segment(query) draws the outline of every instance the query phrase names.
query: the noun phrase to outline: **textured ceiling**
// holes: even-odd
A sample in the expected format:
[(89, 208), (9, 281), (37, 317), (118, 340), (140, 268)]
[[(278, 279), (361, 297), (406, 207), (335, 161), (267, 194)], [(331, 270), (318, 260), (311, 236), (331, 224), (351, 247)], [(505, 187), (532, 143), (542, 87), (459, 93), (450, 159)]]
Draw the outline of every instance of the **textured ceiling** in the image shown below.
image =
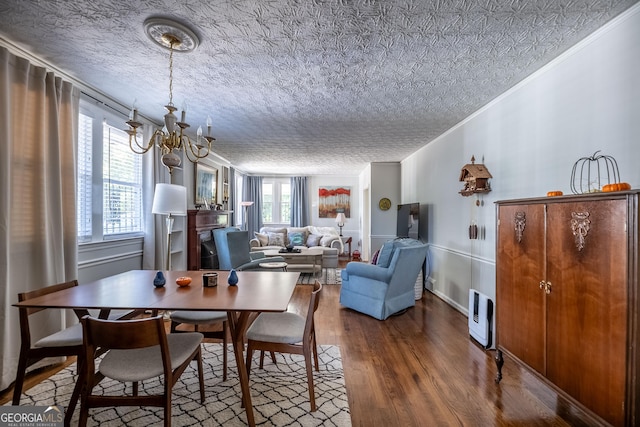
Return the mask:
[(174, 103), (179, 107), (186, 100), (192, 130), (205, 123), (207, 115), (212, 116), (216, 152), (244, 171), (259, 174), (358, 174), (369, 162), (400, 161), (447, 130), (631, 6), (638, 0), (492, 0), (474, 1), (452, 0), (266, 0), (260, 1), (90, 0), (0, 0), (0, 35), (127, 106), (136, 98), (140, 112), (160, 123), (168, 97), (168, 51), (152, 43), (144, 33), (143, 21), (151, 16), (170, 17), (193, 28), (200, 38), (200, 46), (193, 52), (174, 55)]

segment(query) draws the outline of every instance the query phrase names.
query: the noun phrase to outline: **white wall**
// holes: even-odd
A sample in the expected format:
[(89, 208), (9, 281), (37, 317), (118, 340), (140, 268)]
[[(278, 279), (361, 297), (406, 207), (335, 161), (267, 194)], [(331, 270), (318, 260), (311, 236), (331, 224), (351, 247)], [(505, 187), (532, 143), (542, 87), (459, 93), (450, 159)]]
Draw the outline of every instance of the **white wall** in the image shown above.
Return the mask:
[[(402, 203), (418, 201), (427, 209), (430, 275), (434, 292), (466, 313), (468, 288), (475, 288), (495, 299), (495, 200), (545, 196), (547, 191), (560, 190), (570, 195), (570, 181), (573, 164), (580, 158), (589, 156), (598, 150), (617, 159), (622, 180), (631, 184), (632, 188), (640, 187), (640, 97), (640, 6), (635, 6), (541, 70), (442, 136), (402, 162)], [(492, 191), (480, 199), (484, 206), (476, 207), (474, 197), (463, 197), (458, 194), (463, 185), (458, 180), (461, 167), (469, 161), (474, 154), (478, 163), (484, 163), (493, 176), (491, 181)], [(483, 238), (475, 240), (468, 239), (468, 226), (472, 220), (476, 220)]]
[[(397, 225), (397, 207), (400, 202), (399, 198), (401, 185), (401, 165), (396, 162), (377, 162), (371, 164), (370, 179), (370, 251), (369, 255), (381, 248), (384, 243), (396, 237)], [(391, 207), (387, 210), (381, 210), (379, 207), (379, 201), (383, 198), (388, 198), (391, 202)], [(370, 259), (367, 255), (366, 259)]]

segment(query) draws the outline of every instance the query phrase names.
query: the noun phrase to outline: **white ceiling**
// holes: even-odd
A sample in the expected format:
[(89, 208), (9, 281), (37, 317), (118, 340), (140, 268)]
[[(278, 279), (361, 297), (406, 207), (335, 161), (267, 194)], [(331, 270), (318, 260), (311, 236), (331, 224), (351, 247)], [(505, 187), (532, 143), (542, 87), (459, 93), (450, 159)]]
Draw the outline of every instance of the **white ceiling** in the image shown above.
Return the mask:
[(200, 46), (193, 52), (174, 55), (174, 105), (179, 106), (186, 100), (192, 130), (205, 123), (207, 115), (212, 116), (216, 152), (244, 171), (257, 174), (357, 174), (370, 162), (400, 161), (446, 131), (632, 5), (638, 0), (433, 0), (253, 0), (176, 1), (172, 0), (0, 0), (0, 36), (128, 107), (135, 98), (142, 114), (160, 123), (168, 97), (168, 51), (152, 43), (144, 33), (143, 22), (150, 16), (170, 17), (193, 28), (200, 38)]

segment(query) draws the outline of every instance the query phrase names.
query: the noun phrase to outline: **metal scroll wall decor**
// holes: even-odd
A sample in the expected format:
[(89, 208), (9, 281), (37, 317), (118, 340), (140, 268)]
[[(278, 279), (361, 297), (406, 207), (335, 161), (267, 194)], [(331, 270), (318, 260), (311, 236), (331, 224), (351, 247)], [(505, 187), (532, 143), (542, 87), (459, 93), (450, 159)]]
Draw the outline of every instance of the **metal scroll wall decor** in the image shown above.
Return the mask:
[(515, 213), (515, 226), (516, 236), (519, 244), (521, 242), (526, 224), (526, 217), (525, 212), (519, 211)]
[(590, 229), (590, 225), (589, 212), (572, 212), (571, 227), (575, 240), (576, 247), (580, 251), (584, 248), (585, 244), (585, 240), (588, 233)]

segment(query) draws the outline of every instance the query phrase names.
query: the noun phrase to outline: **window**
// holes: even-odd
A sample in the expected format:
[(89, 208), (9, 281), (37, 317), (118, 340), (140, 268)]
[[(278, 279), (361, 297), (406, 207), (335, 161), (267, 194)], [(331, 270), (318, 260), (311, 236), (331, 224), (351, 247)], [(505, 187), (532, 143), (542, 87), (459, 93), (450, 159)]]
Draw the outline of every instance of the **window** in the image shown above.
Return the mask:
[(264, 224), (286, 224), (290, 223), (291, 213), (291, 188), (289, 178), (282, 178), (280, 179), (268, 179), (263, 180), (262, 193), (262, 219)]
[(108, 238), (121, 237), (127, 235), (141, 235), (144, 231), (144, 222), (142, 206), (142, 156), (132, 152), (129, 146), (127, 133), (120, 129), (119, 117), (110, 117), (108, 113), (95, 106), (81, 101), (81, 112), (79, 117), (77, 214), (78, 224), (78, 242), (100, 241)]

